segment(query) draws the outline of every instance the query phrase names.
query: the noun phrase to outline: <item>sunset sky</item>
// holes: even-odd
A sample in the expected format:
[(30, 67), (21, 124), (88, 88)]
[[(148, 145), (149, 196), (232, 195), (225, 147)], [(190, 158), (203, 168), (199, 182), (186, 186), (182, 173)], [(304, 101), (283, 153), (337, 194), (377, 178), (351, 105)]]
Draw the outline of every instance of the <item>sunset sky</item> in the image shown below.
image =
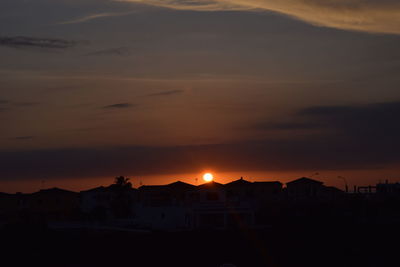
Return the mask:
[(342, 188), (344, 183), (338, 176), (345, 176), (350, 186), (374, 183), (383, 180), (400, 181), (400, 4), (397, 0), (283, 0), (279, 1), (261, 0), (0, 0), (0, 192), (29, 192), (55, 186), (78, 190), (111, 183), (117, 174), (132, 177), (133, 185), (164, 183), (180, 180), (192, 183), (206, 171), (214, 172), (216, 181), (227, 182), (242, 176), (250, 180), (279, 180), (283, 182), (318, 172), (314, 178)]

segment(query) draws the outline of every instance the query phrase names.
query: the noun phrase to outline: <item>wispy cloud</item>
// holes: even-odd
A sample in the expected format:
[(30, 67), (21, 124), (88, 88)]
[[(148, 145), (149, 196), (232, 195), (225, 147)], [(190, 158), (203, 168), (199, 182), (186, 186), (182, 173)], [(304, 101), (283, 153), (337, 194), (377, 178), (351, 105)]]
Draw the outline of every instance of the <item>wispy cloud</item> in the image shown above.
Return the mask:
[(150, 97), (165, 96), (169, 96), (183, 93), (185, 91), (183, 90), (169, 90), (171, 91), (167, 91), (155, 93), (148, 94), (145, 96)]
[(76, 45), (76, 42), (62, 39), (39, 38), (22, 36), (17, 36), (13, 37), (0, 37), (0, 46), (3, 46), (15, 48), (35, 48), (56, 49), (65, 49), (70, 48)]
[(134, 107), (136, 105), (129, 103), (119, 103), (115, 104), (109, 105), (102, 107), (105, 109), (121, 109)]
[(236, 3), (241, 1), (231, 0), (233, 1), (223, 0), (113, 0), (116, 2), (130, 2), (149, 5), (154, 6), (176, 9), (181, 10), (209, 11), (240, 10), (253, 9), (255, 8), (247, 5), (248, 4)]
[(81, 17), (66, 21), (61, 22), (58, 24), (73, 24), (82, 23), (97, 19), (108, 17), (116, 17), (129, 15), (135, 13), (135, 11), (129, 11), (125, 12), (107, 12), (101, 13), (91, 14)]
[(34, 136), (18, 136), (10, 139), (17, 140), (30, 140), (34, 138)]
[(304, 21), (315, 25), (331, 27), (340, 29), (382, 33), (400, 34), (400, 2), (396, 0), (337, 0), (333, 1), (307, 0), (203, 0), (114, 0), (119, 1), (138, 3), (181, 10), (210, 11), (256, 10), (261, 11), (271, 11), (281, 13)]
[(259, 130), (308, 130), (321, 128), (321, 124), (313, 122), (299, 122), (295, 121), (297, 122), (285, 122), (269, 123), (271, 122), (264, 123), (260, 123), (253, 125), (249, 128)]

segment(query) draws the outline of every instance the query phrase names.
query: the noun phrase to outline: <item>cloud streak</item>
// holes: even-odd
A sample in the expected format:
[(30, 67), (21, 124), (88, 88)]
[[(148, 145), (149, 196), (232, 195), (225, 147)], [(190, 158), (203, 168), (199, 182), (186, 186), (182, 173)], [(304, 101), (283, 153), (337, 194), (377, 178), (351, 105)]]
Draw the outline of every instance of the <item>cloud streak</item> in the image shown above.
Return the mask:
[(58, 24), (75, 24), (82, 23), (97, 19), (109, 17), (116, 17), (129, 15), (135, 13), (135, 11), (130, 11), (128, 12), (109, 12), (93, 14), (88, 15), (70, 20), (61, 22)]
[(129, 103), (119, 103), (115, 104), (109, 105), (102, 107), (105, 109), (121, 109), (134, 107), (136, 105)]
[(185, 91), (183, 90), (169, 90), (171, 91), (167, 91), (156, 93), (147, 94), (146, 96), (149, 97), (167, 96), (169, 96), (183, 93)]
[(26, 140), (30, 140), (34, 138), (34, 136), (18, 136), (11, 139), (15, 140), (19, 140), (21, 141)]
[(400, 34), (400, 2), (396, 0), (329, 0), (325, 1), (315, 0), (214, 0), (114, 0), (116, 1), (131, 2), (181, 10), (208, 11), (225, 11), (246, 10), (271, 11), (281, 13), (315, 25), (347, 30), (362, 31), (376, 33)]
[(16, 36), (14, 37), (0, 37), (0, 46), (3, 46), (15, 48), (31, 48), (54, 49), (60, 49), (58, 50), (70, 48), (76, 45), (76, 42), (62, 39), (40, 38), (21, 36)]

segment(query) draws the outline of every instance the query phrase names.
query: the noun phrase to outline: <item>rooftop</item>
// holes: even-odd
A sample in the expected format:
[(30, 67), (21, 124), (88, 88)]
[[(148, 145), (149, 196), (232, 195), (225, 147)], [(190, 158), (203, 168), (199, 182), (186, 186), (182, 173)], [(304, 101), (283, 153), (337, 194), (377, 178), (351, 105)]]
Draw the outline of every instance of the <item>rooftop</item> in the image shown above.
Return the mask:
[(305, 177), (301, 177), (301, 178), (291, 181), (285, 184), (288, 184), (286, 185), (299, 184), (314, 184), (321, 185), (324, 183), (320, 181), (319, 181), (309, 178)]

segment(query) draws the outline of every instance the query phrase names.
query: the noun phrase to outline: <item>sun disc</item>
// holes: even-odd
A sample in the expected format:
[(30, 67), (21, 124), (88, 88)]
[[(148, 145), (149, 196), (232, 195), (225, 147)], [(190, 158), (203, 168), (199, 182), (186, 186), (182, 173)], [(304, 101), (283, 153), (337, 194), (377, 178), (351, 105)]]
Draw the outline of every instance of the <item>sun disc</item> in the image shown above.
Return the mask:
[(210, 173), (205, 173), (203, 176), (204, 181), (209, 182), (211, 182), (214, 178), (212, 174)]

